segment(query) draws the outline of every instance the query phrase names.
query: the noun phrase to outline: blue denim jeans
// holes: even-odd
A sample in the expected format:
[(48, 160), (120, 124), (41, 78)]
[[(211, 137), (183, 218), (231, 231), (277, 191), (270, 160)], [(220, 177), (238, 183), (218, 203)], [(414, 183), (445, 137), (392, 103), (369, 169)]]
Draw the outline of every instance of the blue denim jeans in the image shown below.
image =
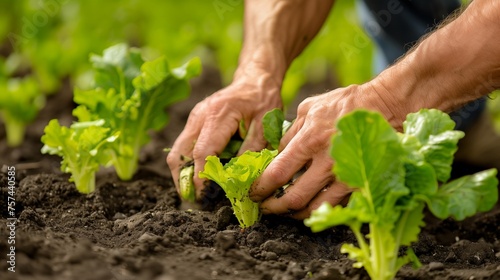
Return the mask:
[[(363, 27), (367, 33), (375, 43), (375, 51), (373, 67), (374, 75), (378, 74), (403, 55), (424, 35), (435, 28), (441, 21), (458, 8), (461, 6), (459, 0), (361, 0), (357, 2), (357, 10), (361, 20)], [(486, 105), (486, 98), (481, 98), (467, 104), (461, 108), (449, 114), (456, 123), (456, 129), (465, 130), (472, 125), (484, 110)]]

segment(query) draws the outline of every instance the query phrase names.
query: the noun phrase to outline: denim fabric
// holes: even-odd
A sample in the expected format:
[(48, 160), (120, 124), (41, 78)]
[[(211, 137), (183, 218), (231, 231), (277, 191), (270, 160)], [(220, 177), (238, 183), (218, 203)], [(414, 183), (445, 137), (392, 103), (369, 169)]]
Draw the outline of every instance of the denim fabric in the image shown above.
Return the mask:
[[(455, 10), (460, 7), (460, 1), (456, 0), (359, 0), (357, 8), (364, 29), (373, 40), (376, 46), (376, 52), (374, 58), (374, 74), (378, 74), (404, 54), (424, 35), (435, 28), (439, 23)], [(465, 130), (476, 120), (484, 109), (486, 100), (484, 97), (469, 103), (450, 115), (456, 123), (456, 129)]]

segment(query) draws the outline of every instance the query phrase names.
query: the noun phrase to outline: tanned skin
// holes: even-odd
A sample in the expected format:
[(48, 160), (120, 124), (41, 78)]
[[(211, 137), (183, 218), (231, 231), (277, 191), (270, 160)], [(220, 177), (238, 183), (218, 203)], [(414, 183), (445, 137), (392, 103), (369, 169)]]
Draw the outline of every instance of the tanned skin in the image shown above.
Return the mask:
[[(334, 163), (329, 154), (330, 138), (335, 131), (334, 125), (339, 118), (354, 109), (363, 108), (381, 112), (393, 127), (400, 130), (407, 114), (425, 108), (435, 108), (449, 112), (500, 87), (500, 45), (496, 39), (500, 33), (500, 0), (474, 0), (464, 12), (430, 35), (398, 62), (367, 83), (360, 85), (353, 85), (305, 99), (298, 107), (296, 120), (280, 143), (280, 153), (253, 185), (250, 194), (253, 200), (260, 201), (263, 213), (286, 214), (298, 219), (304, 219), (325, 200), (334, 205), (347, 201), (350, 189), (335, 180), (331, 171)], [(279, 94), (284, 75), (292, 61), (301, 52), (320, 29), (334, 1), (310, 0), (251, 0), (245, 2), (245, 27), (244, 46), (240, 56), (239, 66), (232, 84), (197, 104), (191, 113), (185, 128), (176, 141), (167, 159), (174, 180), (177, 184), (182, 155), (195, 158), (195, 175), (203, 169), (206, 156), (220, 153), (237, 130), (241, 119), (249, 126), (249, 133), (240, 151), (261, 149), (265, 147), (260, 120), (265, 112), (282, 105)], [(295, 174), (305, 168), (305, 172), (278, 198), (273, 196), (276, 190), (291, 180)], [(195, 181), (198, 197), (202, 196), (203, 182), (197, 177)]]

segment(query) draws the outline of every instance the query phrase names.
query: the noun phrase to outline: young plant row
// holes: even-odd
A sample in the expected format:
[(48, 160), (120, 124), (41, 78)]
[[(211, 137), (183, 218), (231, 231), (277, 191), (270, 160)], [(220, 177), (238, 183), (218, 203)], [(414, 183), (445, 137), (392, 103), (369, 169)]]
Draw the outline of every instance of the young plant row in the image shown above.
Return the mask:
[[(341, 118), (337, 124), (337, 132), (332, 139), (331, 155), (335, 161), (333, 172), (338, 180), (355, 189), (346, 207), (325, 203), (304, 222), (315, 232), (339, 225), (347, 225), (352, 229), (359, 245), (343, 244), (341, 251), (356, 261), (355, 267), (364, 267), (372, 279), (383, 280), (393, 279), (400, 268), (411, 261), (417, 268), (420, 264), (410, 245), (417, 241), (420, 230), (424, 225), (424, 207), (440, 219), (452, 218), (462, 220), (479, 212), (489, 211), (495, 204), (498, 198), (497, 169), (490, 169), (450, 181), (451, 168), (458, 141), (464, 136), (464, 132), (453, 130), (455, 124), (448, 115), (438, 110), (423, 110), (409, 115), (404, 123), (404, 133), (397, 133), (381, 114), (362, 110), (355, 111)], [(260, 152), (246, 152), (223, 165), (217, 156), (208, 156), (204, 170), (198, 175), (216, 182), (225, 192), (232, 205), (235, 214), (242, 228), (250, 227), (260, 219), (259, 204), (249, 200), (248, 191), (253, 182), (277, 155), (277, 148), (282, 135), (291, 124), (285, 121), (281, 111), (275, 110), (266, 114), (263, 120), (265, 138), (274, 150), (265, 149)], [(187, 199), (195, 199), (192, 183), (193, 169), (181, 177), (181, 194), (192, 194)], [(368, 224), (369, 233), (365, 236), (361, 226)], [(402, 247), (406, 248), (406, 254), (399, 254)]]
[(94, 87), (89, 90), (74, 89), (74, 101), (79, 105), (73, 111), (73, 115), (79, 120), (68, 127), (61, 126), (57, 120), (51, 120), (45, 129), (41, 140), (44, 144), (41, 152), (62, 156), (61, 171), (71, 173), (70, 181), (74, 182), (78, 190), (83, 193), (89, 193), (95, 190), (95, 174), (101, 166), (113, 166), (121, 180), (130, 180), (138, 168), (139, 155), (142, 147), (151, 140), (147, 132), (161, 130), (168, 122), (168, 114), (164, 111), (167, 107), (187, 97), (190, 91), (189, 79), (199, 74), (201, 67), (199, 59), (195, 58), (178, 68), (171, 69), (165, 57), (145, 62), (142, 58), (138, 49), (129, 48), (126, 44), (119, 44), (104, 50), (103, 55), (92, 55), (90, 59), (94, 70)]

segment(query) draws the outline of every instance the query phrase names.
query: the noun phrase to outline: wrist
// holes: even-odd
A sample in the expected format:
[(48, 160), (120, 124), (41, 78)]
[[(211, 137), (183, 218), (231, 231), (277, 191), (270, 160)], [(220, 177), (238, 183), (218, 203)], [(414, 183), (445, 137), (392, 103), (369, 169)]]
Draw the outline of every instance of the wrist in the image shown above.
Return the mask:
[(494, 20), (493, 11), (489, 5), (500, 5), (495, 1), (479, 1), (474, 3), (459, 17), (424, 40), (411, 52), (393, 66), (387, 69), (367, 84), (368, 90), (374, 91), (380, 98), (380, 102), (384, 104), (396, 124), (405, 119), (406, 114), (418, 111), (423, 108), (435, 108), (446, 112), (450, 112), (471, 101), (479, 98), (500, 87), (500, 48), (496, 45), (496, 41), (491, 40), (500, 30), (500, 25)]
[(284, 53), (274, 44), (268, 43), (255, 47), (245, 46), (241, 52), (238, 67), (235, 72), (233, 79), (236, 82), (241, 80), (258, 79), (265, 76), (268, 81), (276, 87), (280, 89), (284, 79), (284, 77), (288, 68), (288, 63), (285, 58)]

